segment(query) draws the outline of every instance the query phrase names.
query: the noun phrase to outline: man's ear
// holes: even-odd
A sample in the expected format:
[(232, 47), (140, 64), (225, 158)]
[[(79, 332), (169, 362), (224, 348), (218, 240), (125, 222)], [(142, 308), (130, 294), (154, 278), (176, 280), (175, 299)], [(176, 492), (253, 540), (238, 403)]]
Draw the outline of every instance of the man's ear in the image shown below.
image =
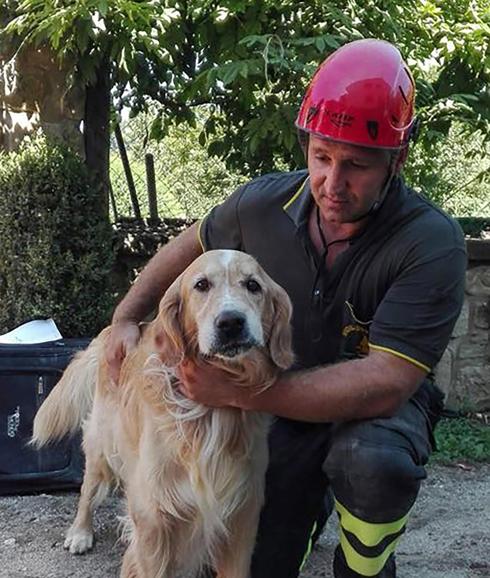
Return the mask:
[(292, 348), (292, 333), (290, 324), (292, 313), (292, 304), (285, 290), (273, 281), (272, 290), (273, 311), (272, 328), (269, 343), (269, 349), (272, 360), (279, 367), (284, 370), (289, 368), (292, 364), (294, 360), (294, 356)]
[(155, 321), (155, 330), (154, 337), (157, 350), (160, 357), (165, 364), (171, 367), (177, 366), (182, 360), (184, 356), (185, 346), (181, 311), (182, 307), (181, 296), (181, 276), (179, 276), (167, 290), (160, 303), (159, 312)]
[(409, 144), (402, 149), (398, 152), (397, 156), (394, 162), (394, 173), (395, 175), (399, 175), (407, 159), (409, 150)]

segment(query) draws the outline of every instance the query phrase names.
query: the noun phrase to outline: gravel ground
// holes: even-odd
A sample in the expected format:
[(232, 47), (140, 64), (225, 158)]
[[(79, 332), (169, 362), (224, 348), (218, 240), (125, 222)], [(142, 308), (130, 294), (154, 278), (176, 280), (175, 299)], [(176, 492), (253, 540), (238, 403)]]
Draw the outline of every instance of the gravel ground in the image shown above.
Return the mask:
[[(397, 557), (400, 578), (490, 578), (490, 464), (475, 466), (460, 465), (452, 467), (432, 466), (409, 523), (409, 530), (400, 545)], [(118, 539), (117, 515), (122, 513), (121, 501), (111, 497), (96, 513), (95, 524), (97, 541), (93, 552), (82, 556), (72, 556), (62, 548), (64, 532), (74, 516), (78, 494), (72, 492), (47, 495), (0, 497), (0, 578), (117, 578), (123, 546)], [(315, 578), (332, 577), (331, 560), (335, 543), (336, 521), (333, 516), (300, 577)]]

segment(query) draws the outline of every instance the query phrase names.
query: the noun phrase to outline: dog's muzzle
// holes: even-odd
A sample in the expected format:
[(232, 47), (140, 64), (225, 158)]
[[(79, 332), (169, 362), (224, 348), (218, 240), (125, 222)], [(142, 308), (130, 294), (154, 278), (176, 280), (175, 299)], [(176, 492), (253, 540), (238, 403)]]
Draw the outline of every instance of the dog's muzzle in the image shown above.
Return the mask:
[(233, 310), (228, 310), (220, 313), (216, 318), (214, 322), (215, 337), (212, 349), (213, 354), (229, 357), (233, 357), (243, 353), (257, 344), (256, 340), (251, 337), (246, 317), (243, 313)]

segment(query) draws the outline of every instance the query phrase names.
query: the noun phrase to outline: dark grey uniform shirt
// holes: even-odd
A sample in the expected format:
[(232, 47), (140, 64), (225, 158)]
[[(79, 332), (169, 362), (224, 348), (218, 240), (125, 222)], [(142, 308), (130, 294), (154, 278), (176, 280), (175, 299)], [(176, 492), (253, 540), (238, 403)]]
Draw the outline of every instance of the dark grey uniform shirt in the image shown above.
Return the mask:
[(275, 281), (287, 291), (293, 303), (293, 333), (297, 368), (310, 367), (343, 359), (362, 357), (370, 348), (388, 351), (428, 370), (432, 369), (444, 352), (462, 305), (466, 264), (464, 237), (458, 224), (423, 197), (406, 187), (401, 179), (395, 180), (384, 202), (360, 236), (351, 240), (349, 248), (338, 256), (332, 268), (327, 270), (310, 240), (307, 225), (313, 202), (306, 171), (265, 175), (241, 187), (221, 205), (213, 209), (201, 224), (199, 235), (204, 249), (237, 249), (253, 255)]

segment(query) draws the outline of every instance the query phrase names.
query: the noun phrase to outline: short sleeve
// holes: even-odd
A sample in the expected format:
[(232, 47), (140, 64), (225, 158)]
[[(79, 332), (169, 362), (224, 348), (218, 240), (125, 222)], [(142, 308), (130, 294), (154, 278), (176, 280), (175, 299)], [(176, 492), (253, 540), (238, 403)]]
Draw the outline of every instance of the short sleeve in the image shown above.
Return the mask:
[(239, 204), (246, 188), (246, 184), (236, 190), (232, 195), (221, 204), (213, 208), (207, 216), (201, 221), (199, 229), (199, 239), (204, 250), (206, 251), (214, 249), (227, 249), (242, 250), (242, 236), (240, 226), (238, 210)]
[(372, 349), (385, 350), (407, 359), (429, 372), (438, 363), (447, 345), (463, 304), (466, 263), (466, 255), (463, 239), (460, 246), (430, 251), (429, 255), (419, 259), (403, 270), (389, 289), (377, 309), (370, 330), (370, 345)]

